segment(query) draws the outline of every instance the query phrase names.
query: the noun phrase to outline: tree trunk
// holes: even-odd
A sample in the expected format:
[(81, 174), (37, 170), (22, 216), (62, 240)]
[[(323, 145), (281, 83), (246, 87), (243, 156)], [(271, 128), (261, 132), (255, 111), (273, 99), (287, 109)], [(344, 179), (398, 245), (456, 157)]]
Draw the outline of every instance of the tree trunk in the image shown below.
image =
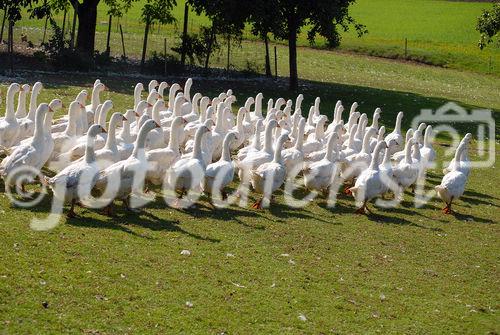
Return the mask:
[(8, 7), (7, 6), (4, 10), (4, 14), (2, 22), (2, 25), (0, 33), (0, 43), (3, 43), (3, 38), (5, 23), (7, 15), (7, 11)]
[(75, 34), (76, 30), (77, 14), (77, 10), (78, 9), (74, 8), (73, 19), (71, 32), (70, 43), (70, 48), (72, 49), (74, 48)]
[(62, 27), (62, 30), (61, 41), (59, 42), (63, 43), (64, 42), (65, 34), (66, 22), (67, 10), (65, 9), (64, 11)]
[(271, 77), (272, 76), (271, 69), (270, 61), (269, 46), (269, 41), (267, 32), (264, 36), (265, 50), (265, 72), (267, 77)]
[(100, 0), (84, 0), (83, 3), (78, 4), (78, 8), (77, 13), (78, 15), (79, 27), (77, 35), (76, 46), (77, 51), (90, 57), (93, 57), (95, 44), (96, 18), (97, 20), (97, 6)]
[(205, 62), (205, 67), (204, 65), (205, 70), (207, 70), (209, 65), (209, 61), (212, 50), (212, 46), (215, 38), (215, 30), (213, 26), (212, 25), (211, 32), (208, 48), (206, 57)]
[(108, 54), (109, 57), (110, 51), (110, 38), (112, 22), (112, 15), (109, 15), (108, 31), (107, 34), (106, 53)]
[(144, 37), (142, 54), (141, 61), (141, 70), (142, 72), (145, 62), (146, 54), (148, 37), (150, 25), (150, 22), (149, 17), (146, 21), (145, 32)]
[(184, 13), (183, 32), (182, 39), (182, 43), (181, 62), (182, 66), (185, 66), (186, 56), (186, 42), (188, 30), (188, 20), (189, 8), (187, 2), (185, 4)]
[(297, 31), (294, 24), (291, 24), (293, 20), (289, 20), (289, 26), (288, 24), (289, 34), (289, 72), (290, 77), (289, 82), (289, 86), (290, 90), (294, 90), (298, 89), (298, 82), (297, 59), (297, 52), (296, 45), (297, 35)]

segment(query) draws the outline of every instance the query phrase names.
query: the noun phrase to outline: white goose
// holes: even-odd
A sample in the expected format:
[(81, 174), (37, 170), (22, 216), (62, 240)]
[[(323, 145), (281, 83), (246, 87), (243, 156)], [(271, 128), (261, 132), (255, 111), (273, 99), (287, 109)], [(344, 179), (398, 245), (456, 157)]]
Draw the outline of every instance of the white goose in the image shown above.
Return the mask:
[[(472, 139), (472, 135), (471, 133), (467, 133), (461, 141), (458, 147), (457, 148), (463, 143), (465, 143), (465, 148), (462, 152), (462, 154), (458, 156), (459, 158), (459, 165), (458, 165), (467, 176), (468, 176), (470, 168), (469, 161), (468, 152), (469, 151), (465, 149), (468, 149), (470, 142)], [(455, 158), (453, 158), (447, 167), (443, 169), (443, 173), (446, 174), (452, 171), (456, 166), (455, 162)]]
[[(406, 150), (403, 148), (404, 149), (393, 154), (392, 155), (391, 160), (395, 163), (397, 164), (398, 163), (403, 159), (404, 159)], [(405, 138), (405, 143), (407, 143), (410, 138), (414, 137), (414, 130), (411, 128), (409, 128), (406, 133)]]
[(97, 108), (97, 107), (100, 103), (100, 93), (108, 89), (106, 87), (102, 82), (97, 82), (94, 86), (92, 91), (91, 98), (91, 104), (86, 106), (85, 106), (87, 113), (87, 120), (88, 124), (91, 124), (93, 119), (94, 119), (94, 114)]
[(423, 143), (422, 148), (421, 146), (420, 150), (422, 157), (422, 159), (426, 166), (427, 167), (434, 162), (436, 157), (436, 153), (432, 145), (432, 126), (428, 125), (425, 131)]
[(205, 163), (203, 159), (201, 146), (202, 139), (204, 134), (210, 131), (208, 127), (202, 126), (196, 131), (194, 148), (192, 154), (187, 157), (181, 159), (174, 163), (167, 173), (167, 182), (173, 190), (180, 192), (181, 198), (188, 190), (200, 188), (206, 168)]
[(37, 101), (38, 96), (43, 86), (41, 82), (36, 82), (33, 86), (31, 92), (29, 107), (29, 110), (27, 115), (24, 119), (20, 121), (20, 140), (25, 139), (33, 136), (35, 125), (35, 116), (36, 110), (38, 106)]
[(95, 155), (98, 167), (100, 171), (108, 166), (121, 160), (121, 155), (118, 149), (116, 141), (116, 129), (121, 122), (126, 121), (126, 117), (120, 113), (116, 112), (111, 117), (107, 131), (107, 136), (106, 140), (105, 145), (102, 149), (95, 151)]
[[(8, 176), (19, 168), (26, 167), (33, 168), (39, 171), (50, 157), (50, 153), (46, 155), (47, 150), (44, 148), (45, 144), (44, 123), (46, 114), (53, 113), (48, 104), (42, 102), (39, 106), (36, 112), (35, 121), (35, 133), (34, 135), (27, 144), (22, 144), (16, 147), (11, 154), (4, 158), (0, 165), (0, 175), (7, 183), (7, 179), (10, 179), (10, 185), (15, 185), (17, 181), (16, 176)], [(28, 175), (29, 171), (24, 171), (23, 177)], [(24, 184), (22, 179), (21, 184), (24, 193)]]
[(376, 147), (373, 156), (373, 158), (368, 168), (363, 171), (357, 178), (354, 186), (349, 189), (356, 201), (358, 208), (355, 213), (364, 214), (366, 210), (370, 211), (366, 203), (374, 198), (385, 193), (386, 187), (378, 164), (381, 150), (387, 149), (387, 144), (382, 140)]
[(237, 164), (239, 169), (238, 174), (240, 180), (244, 181), (247, 176), (251, 176), (248, 173), (255, 167), (257, 167), (265, 163), (270, 162), (273, 158), (273, 151), (272, 134), (273, 130), (277, 127), (277, 120), (270, 120), (265, 129), (265, 134), (264, 145), (262, 149), (257, 152), (251, 153), (247, 153), (246, 157)]
[(278, 138), (273, 160), (271, 162), (267, 162), (259, 166), (254, 170), (251, 171), (251, 184), (255, 191), (263, 195), (263, 197), (252, 205), (252, 208), (261, 209), (270, 203), (272, 195), (284, 182), (286, 174), (286, 169), (281, 156), (281, 150), (284, 143), (288, 140), (288, 134), (283, 134)]
[(255, 125), (255, 133), (252, 139), (252, 142), (247, 146), (239, 150), (237, 154), (237, 159), (238, 161), (242, 161), (246, 156), (250, 154), (250, 155), (255, 153), (261, 150), (261, 133), (264, 127), (263, 128), (263, 123), (262, 119), (258, 119)]
[(389, 148), (389, 153), (393, 154), (403, 149), (403, 138), (401, 132), (401, 125), (403, 117), (403, 112), (399, 112), (397, 116), (394, 130), (391, 133), (386, 136), (385, 141), (387, 144)]
[(183, 132), (183, 128), (186, 123), (185, 119), (179, 116), (174, 119), (172, 125), (172, 129), (171, 129), (169, 142), (167, 147), (150, 150), (146, 153), (146, 158), (148, 162), (152, 164), (151, 169), (147, 171), (146, 179), (154, 185), (161, 185), (164, 181), (166, 172), (174, 162), (178, 160), (181, 155), (179, 148), (179, 141), (180, 133)]
[(339, 170), (336, 162), (337, 157), (335, 155), (337, 145), (339, 138), (337, 133), (333, 133), (329, 139), (327, 145), (327, 149), (326, 156), (321, 160), (308, 164), (304, 171), (304, 181), (306, 189), (325, 192), (330, 186), (338, 175)]
[(297, 141), (296, 141), (294, 146), (290, 148), (286, 149), (282, 151), (282, 158), (285, 165), (287, 174), (288, 174), (295, 169), (301, 170), (304, 159), (303, 146), (304, 140), (305, 124), (306, 120), (303, 118), (301, 118), (298, 125)]
[[(121, 199), (128, 210), (137, 211), (130, 206), (130, 195), (138, 191), (134, 188), (142, 183), (137, 183), (137, 173), (143, 172), (145, 178), (145, 172), (149, 169), (149, 164), (146, 159), (145, 146), (145, 142), (149, 131), (150, 131), (161, 126), (152, 120), (147, 120), (140, 129), (135, 143), (135, 147), (131, 156), (125, 160), (120, 161), (108, 167), (101, 172), (96, 183), (96, 188), (103, 190), (106, 185), (108, 180), (118, 180), (120, 181), (118, 185), (111, 185), (111, 186), (115, 192), (115, 198)], [(108, 207), (108, 213), (112, 213), (112, 201)]]
[(141, 96), (144, 89), (144, 85), (141, 83), (137, 83), (134, 88), (134, 109), (136, 109), (138, 105), (141, 100)]
[(439, 197), (444, 201), (446, 205), (443, 209), (444, 213), (451, 214), (452, 212), (451, 206), (453, 201), (459, 198), (463, 195), (468, 176), (463, 172), (460, 166), (460, 158), (466, 148), (467, 144), (462, 142), (457, 149), (454, 158), (454, 164), (451, 171), (446, 174), (443, 178), (440, 185), (436, 186), (435, 189)]
[(67, 216), (71, 218), (76, 216), (74, 209), (76, 202), (89, 197), (92, 190), (96, 183), (99, 171), (94, 154), (93, 141), (98, 134), (106, 131), (99, 125), (92, 125), (89, 129), (87, 138), (87, 142), (85, 154), (85, 159), (74, 163), (68, 166), (61, 171), (54, 177), (45, 179), (45, 181), (52, 189), (55, 197), (64, 202), (71, 202), (71, 206)]
[(230, 148), (232, 141), (236, 140), (236, 134), (233, 132), (228, 132), (223, 141), (223, 145), (222, 156), (218, 161), (208, 165), (206, 169), (205, 176), (203, 183), (203, 191), (211, 195), (214, 191), (214, 187), (217, 187), (217, 191), (221, 193), (223, 200), (227, 197), (224, 188), (231, 183), (234, 177), (234, 164), (231, 159)]
[(77, 101), (72, 101), (69, 107), (69, 118), (66, 127), (65, 131), (58, 133), (53, 134), (54, 143), (54, 147), (53, 152), (51, 157), (55, 158), (61, 153), (67, 151), (75, 145), (78, 138), (78, 134), (77, 127), (79, 120), (80, 122), (81, 110), (85, 108), (81, 103)]
[(303, 150), (305, 156), (315, 151), (318, 151), (322, 149), (324, 138), (324, 126), (327, 119), (326, 115), (321, 115), (318, 120), (315, 126), (315, 132), (310, 134), (307, 138), (307, 140), (303, 145)]
[(9, 87), (7, 91), (6, 102), (6, 108), (5, 117), (0, 119), (0, 145), (5, 149), (9, 149), (18, 142), (20, 131), (20, 127), (16, 117), (15, 118), (14, 103), (14, 98), (16, 93), (20, 91), (20, 85), (16, 83), (12, 83)]
[(21, 86), (21, 89), (19, 93), (17, 109), (15, 115), (17, 119), (21, 119), (26, 117), (27, 116), (26, 109), (26, 98), (30, 90), (30, 85), (26, 84), (25, 84)]
[(396, 181), (400, 188), (399, 192), (401, 197), (403, 191), (410, 186), (415, 184), (417, 180), (419, 173), (419, 166), (414, 163), (411, 154), (412, 147), (414, 144), (414, 139), (410, 138), (407, 142), (405, 148), (405, 158), (399, 162), (399, 163), (394, 169), (394, 177)]

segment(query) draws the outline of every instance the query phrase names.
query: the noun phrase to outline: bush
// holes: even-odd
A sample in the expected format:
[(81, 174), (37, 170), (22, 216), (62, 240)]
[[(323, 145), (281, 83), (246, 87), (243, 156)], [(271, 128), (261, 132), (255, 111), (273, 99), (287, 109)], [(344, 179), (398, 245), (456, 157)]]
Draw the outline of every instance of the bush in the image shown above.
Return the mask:
[(165, 69), (165, 59), (166, 57), (167, 69), (167, 74), (179, 74), (183, 72), (183, 68), (181, 63), (175, 56), (171, 55), (166, 55), (153, 51), (150, 58), (146, 60), (143, 71), (147, 73), (154, 74), (163, 73)]
[(69, 41), (65, 40), (64, 39), (61, 28), (57, 25), (53, 19), (50, 19), (50, 23), (54, 32), (50, 39), (43, 46), (45, 51), (48, 55), (49, 59), (56, 70), (69, 70), (88, 71), (93, 64), (93, 60), (87, 56), (74, 51), (70, 48)]

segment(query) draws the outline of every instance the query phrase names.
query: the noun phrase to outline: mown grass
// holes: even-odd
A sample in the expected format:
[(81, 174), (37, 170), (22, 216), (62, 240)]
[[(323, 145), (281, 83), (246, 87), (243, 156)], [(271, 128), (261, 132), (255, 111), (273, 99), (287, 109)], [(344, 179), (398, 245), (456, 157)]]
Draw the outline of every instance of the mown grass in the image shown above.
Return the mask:
[[(476, 46), (480, 35), (475, 29), (477, 18), (483, 9), (491, 7), (491, 3), (481, 2), (458, 2), (439, 0), (358, 0), (351, 8), (351, 14), (357, 21), (366, 25), (369, 33), (359, 39), (354, 31), (342, 32), (342, 44), (340, 50), (388, 58), (406, 59), (439, 66), (482, 73), (492, 73), (498, 76), (500, 69), (500, 49), (493, 45), (482, 51)], [(121, 54), (120, 38), (117, 22), (122, 24), (126, 38), (126, 47), (130, 56), (140, 57), (144, 27), (140, 21), (142, 0), (134, 4), (127, 14), (121, 19), (115, 19), (113, 27), (113, 53)], [(152, 30), (150, 50), (163, 51), (163, 39), (168, 38), (168, 49), (177, 43), (182, 27), (183, 7), (184, 1), (180, 0), (174, 10), (174, 14), (178, 19), (178, 23), (157, 28)], [(26, 30), (32, 41), (41, 42), (44, 21), (29, 20), (25, 18), (18, 25), (18, 31)], [(98, 49), (104, 50), (108, 23), (106, 6), (102, 3), (99, 10), (97, 31), (101, 33), (98, 37)], [(191, 12), (189, 18), (189, 31), (194, 32), (198, 31), (200, 26), (209, 24), (207, 18)], [(299, 38), (299, 45), (308, 46), (306, 34), (302, 33)], [(262, 55), (249, 59), (262, 65)], [(247, 29), (244, 38), (252, 40), (256, 40)], [(62, 25), (62, 12), (55, 16), (58, 23)], [(316, 45), (320, 47), (324, 46), (324, 39), (318, 38)], [(408, 38), (408, 50), (405, 56), (404, 39)], [(237, 55), (249, 51), (234, 49), (233, 54)]]
[[(93, 210), (80, 209), (81, 218), (63, 221), (51, 232), (33, 232), (28, 228), (31, 217), (45, 217), (50, 207), (50, 195), (35, 209), (14, 208), (1, 192), (0, 249), (0, 329), (7, 333), (44, 333), (67, 332), (96, 333), (237, 333), (242, 334), (395, 333), (498, 333), (498, 272), (499, 250), (498, 210), (500, 194), (496, 188), (499, 178), (496, 166), (472, 171), (464, 197), (455, 205), (456, 215), (444, 216), (439, 209), (443, 206), (436, 198), (419, 210), (413, 207), (411, 194), (406, 194), (403, 204), (393, 209), (376, 209), (372, 216), (355, 216), (352, 199), (341, 196), (335, 209), (326, 208), (325, 199), (317, 199), (305, 208), (295, 209), (285, 206), (281, 192), (271, 209), (258, 211), (233, 206), (223, 210), (212, 210), (204, 198), (193, 209), (175, 210), (167, 207), (160, 198), (147, 206), (141, 214), (131, 214), (119, 209), (117, 218), (110, 219)], [(371, 113), (376, 106), (383, 106), (382, 122), (391, 128), (400, 103), (404, 110), (437, 107), (446, 101), (403, 92), (308, 81), (303, 88), (307, 107), (317, 94), (322, 97), (321, 110), (329, 116), (337, 98), (348, 105), (357, 99), (362, 111)], [(293, 98), (295, 93), (280, 89), (273, 80), (209, 80), (197, 79), (192, 89), (211, 96), (231, 87), (242, 104), (245, 97), (262, 90), (266, 98), (281, 96)], [(30, 74), (18, 81), (41, 79), (47, 84), (40, 101), (59, 96), (67, 103), (83, 87), (90, 87), (94, 78), (75, 76), (70, 80), (61, 77)], [(116, 111), (132, 105), (131, 91), (136, 79), (101, 78), (111, 89), (102, 97), (114, 100)], [(437, 168), (429, 174), (428, 187), (439, 183), (442, 173)], [(441, 158), (447, 143), (440, 139), (436, 147)], [(478, 159), (475, 143), (470, 153), (473, 159)], [(191, 256), (181, 256), (180, 251), (191, 250)], [(405, 118), (405, 129), (410, 121), (409, 114)]]

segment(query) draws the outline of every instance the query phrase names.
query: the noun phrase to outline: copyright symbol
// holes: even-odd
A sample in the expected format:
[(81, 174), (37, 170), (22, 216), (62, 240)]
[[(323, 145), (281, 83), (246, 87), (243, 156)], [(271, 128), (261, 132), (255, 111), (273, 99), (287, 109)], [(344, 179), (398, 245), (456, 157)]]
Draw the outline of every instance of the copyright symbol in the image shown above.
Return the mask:
[[(42, 182), (43, 176), (39, 169), (29, 166), (21, 166), (12, 170), (5, 179), (5, 193), (8, 198), (15, 206), (25, 208), (30, 208), (35, 206), (41, 202), (45, 196), (46, 192), (46, 186), (41, 182), (42, 187), (40, 191), (36, 197), (34, 197), (35, 193), (36, 192), (23, 190), (23, 185), (32, 182), (37, 177)], [(11, 189), (15, 189), (15, 192), (19, 197), (14, 196)]]

